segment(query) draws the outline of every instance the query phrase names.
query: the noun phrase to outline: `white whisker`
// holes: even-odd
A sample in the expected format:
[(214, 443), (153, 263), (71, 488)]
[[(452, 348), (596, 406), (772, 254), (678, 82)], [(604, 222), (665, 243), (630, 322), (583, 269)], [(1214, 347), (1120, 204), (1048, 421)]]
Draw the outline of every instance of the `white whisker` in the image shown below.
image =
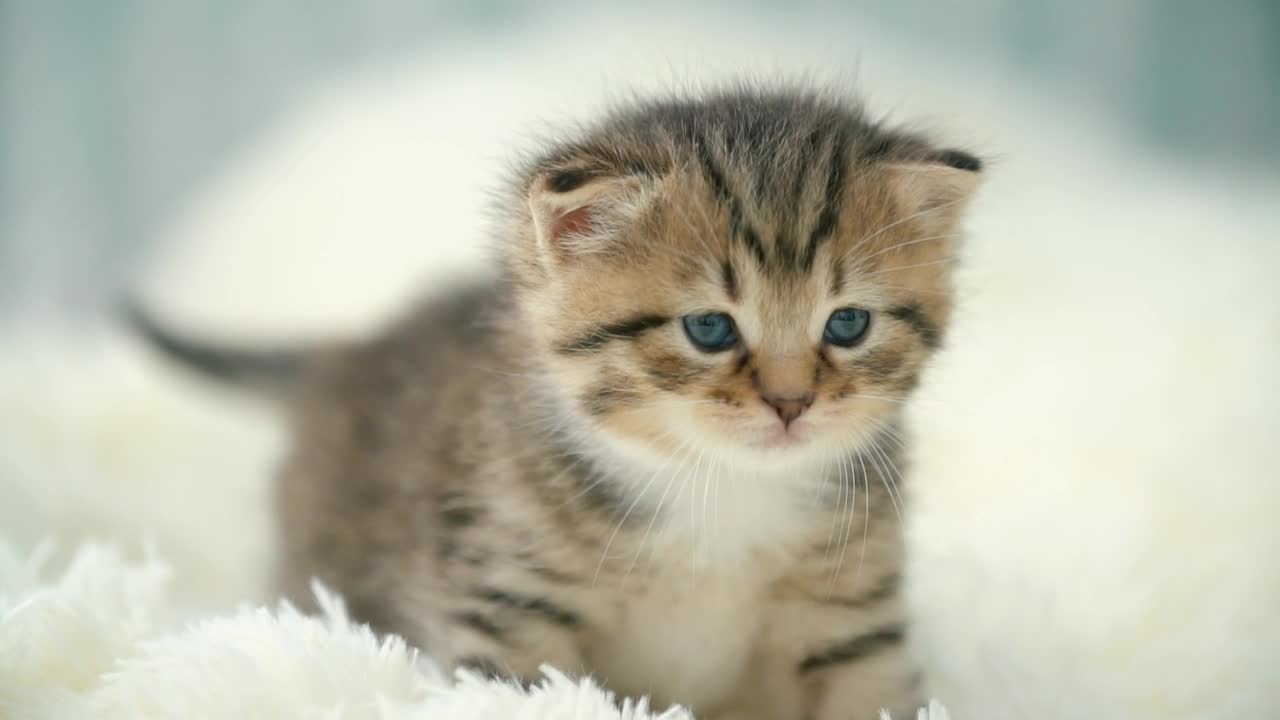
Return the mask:
[(864, 517), (862, 541), (860, 546), (858, 566), (854, 576), (861, 576), (862, 569), (865, 558), (870, 521), (870, 516), (869, 505), (871, 500), (870, 481), (865, 463), (860, 453), (857, 457), (862, 472), (864, 489)]
[(946, 233), (948, 234), (934, 235), (917, 238), (902, 242), (860, 257), (858, 261), (854, 266), (855, 269), (864, 265), (869, 260), (874, 258), (902, 248), (926, 242), (938, 240), (959, 238), (960, 233)]
[(872, 437), (869, 447), (872, 453), (871, 458), (880, 471), (881, 479), (888, 493), (895, 512), (900, 523), (902, 520), (902, 509), (897, 490), (897, 484), (892, 474), (896, 469), (891, 461), (880, 447), (877, 439)]
[(863, 277), (872, 277), (892, 272), (896, 272), (905, 270), (954, 263), (954, 257), (948, 257), (939, 260), (880, 269), (874, 272), (866, 273)]
[(843, 506), (846, 488), (842, 478), (837, 477), (837, 491), (836, 506), (832, 516), (832, 521), (826, 548), (824, 552), (823, 563), (830, 561), (831, 553), (835, 546), (835, 539), (837, 535), (837, 529), (840, 518), (840, 513)]
[[(847, 466), (849, 471), (850, 501), (846, 519), (844, 525), (844, 531), (841, 543), (839, 556), (831, 579), (831, 583), (833, 588), (839, 577), (844, 561), (854, 525), (854, 514), (856, 510), (857, 486), (856, 477), (850, 460)], [(842, 463), (843, 468), (847, 463)]]
[(671, 474), (665, 486), (658, 503), (652, 514), (646, 529), (637, 546), (636, 552), (622, 577), (624, 581), (630, 575), (634, 568), (661, 513), (670, 490), (676, 479), (682, 476), (677, 463), (677, 471)]
[(593, 587), (598, 579), (612, 545), (627, 520), (638, 505), (645, 497), (658, 476), (676, 456), (677, 452), (673, 452), (668, 457), (650, 477), (641, 491), (637, 493), (625, 512), (607, 541), (594, 574), (592, 583)]
[[(709, 471), (706, 475), (703, 481), (702, 504), (701, 517), (698, 529), (702, 535), (701, 540), (704, 547), (711, 544), (707, 537), (710, 531), (708, 524), (709, 512), (709, 496), (712, 483), (716, 481), (714, 474)], [(699, 460), (699, 467), (702, 459), (700, 453)]]
[(899, 404), (904, 404), (908, 401), (903, 398), (898, 398), (865, 394), (861, 393), (857, 393), (844, 396), (846, 398), (865, 399), (881, 401)]
[(896, 220), (885, 225), (868, 235), (858, 240), (850, 250), (845, 255), (846, 260), (852, 254), (858, 250), (866, 243), (893, 228), (925, 215), (951, 206), (956, 204), (959, 200), (954, 200), (949, 202), (938, 204)]

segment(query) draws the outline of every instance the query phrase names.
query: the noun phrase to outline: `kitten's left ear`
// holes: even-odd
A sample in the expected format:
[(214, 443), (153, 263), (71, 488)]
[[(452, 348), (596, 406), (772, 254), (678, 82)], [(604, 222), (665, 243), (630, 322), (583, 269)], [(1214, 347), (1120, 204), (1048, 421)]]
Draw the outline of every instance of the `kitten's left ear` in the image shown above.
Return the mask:
[(921, 161), (893, 163), (886, 166), (892, 191), (908, 212), (934, 215), (936, 221), (949, 224), (956, 221), (982, 182), (982, 161), (975, 156), (961, 150), (943, 150)]
[(539, 249), (553, 258), (561, 259), (608, 250), (619, 232), (639, 218), (650, 203), (654, 189), (652, 179), (633, 176), (619, 177), (593, 174), (577, 170), (563, 170), (535, 178), (530, 188), (528, 202)]

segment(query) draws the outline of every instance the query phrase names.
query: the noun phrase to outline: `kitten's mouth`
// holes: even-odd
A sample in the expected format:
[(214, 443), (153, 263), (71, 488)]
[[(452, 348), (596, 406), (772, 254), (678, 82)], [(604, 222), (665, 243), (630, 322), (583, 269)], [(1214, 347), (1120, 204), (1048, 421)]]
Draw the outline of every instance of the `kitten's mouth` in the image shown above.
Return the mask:
[(809, 444), (811, 438), (807, 426), (793, 424), (789, 427), (785, 427), (779, 424), (775, 424), (761, 434), (750, 445), (756, 448), (767, 450), (778, 450), (798, 448)]

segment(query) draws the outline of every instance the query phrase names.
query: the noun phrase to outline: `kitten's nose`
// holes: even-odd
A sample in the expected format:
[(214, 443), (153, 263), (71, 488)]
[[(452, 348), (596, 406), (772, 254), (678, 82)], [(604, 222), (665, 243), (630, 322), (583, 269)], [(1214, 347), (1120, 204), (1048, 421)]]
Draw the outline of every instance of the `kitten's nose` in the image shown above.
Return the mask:
[(813, 404), (813, 393), (807, 393), (803, 396), (789, 397), (783, 397), (772, 395), (762, 396), (765, 402), (773, 407), (784, 426), (788, 426)]

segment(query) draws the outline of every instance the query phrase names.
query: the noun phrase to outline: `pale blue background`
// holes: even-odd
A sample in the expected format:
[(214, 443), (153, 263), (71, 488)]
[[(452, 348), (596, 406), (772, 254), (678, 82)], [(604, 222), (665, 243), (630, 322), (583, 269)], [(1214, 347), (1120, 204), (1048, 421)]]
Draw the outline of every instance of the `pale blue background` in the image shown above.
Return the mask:
[[(130, 261), (219, 160), (277, 117), (303, 89), (347, 65), (409, 50), (428, 50), (458, 32), (517, 31), (534, 6), (499, 0), (457, 2), (274, 0), (140, 1), (0, 0), (0, 318), (34, 304), (53, 305), (74, 315), (98, 303), (121, 282)], [(1077, 0), (1073, 2), (872, 0), (858, 3), (719, 3), (724, 12), (773, 14), (780, 29), (797, 13), (826, 13), (836, 23), (853, 8), (876, 17), (905, 40), (1002, 63), (1030, 82), (1073, 91), (1131, 129), (1137, 141), (1182, 160), (1189, 173), (1206, 166), (1280, 168), (1280, 3), (1263, 0), (1216, 2), (1197, 0)], [(663, 12), (664, 0), (649, 0), (653, 13)]]

